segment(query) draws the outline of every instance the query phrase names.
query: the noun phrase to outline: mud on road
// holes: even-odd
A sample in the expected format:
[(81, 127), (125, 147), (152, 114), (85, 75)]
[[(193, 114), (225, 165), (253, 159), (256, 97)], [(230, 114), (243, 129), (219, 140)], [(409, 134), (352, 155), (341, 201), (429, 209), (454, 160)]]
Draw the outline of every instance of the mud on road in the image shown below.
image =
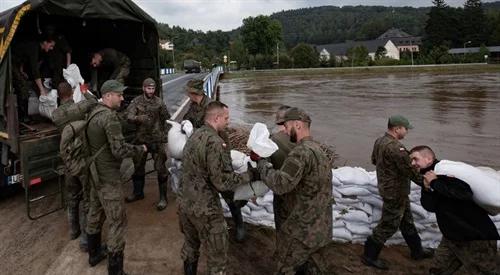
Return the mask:
[[(80, 252), (77, 240), (70, 241), (68, 235), (68, 224), (63, 210), (34, 221), (28, 219), (25, 212), (24, 195), (23, 190), (0, 200), (0, 274), (59, 274), (63, 275), (80, 274), (107, 274), (106, 261), (93, 268), (87, 265), (87, 254)], [(125, 254), (125, 270), (130, 274), (182, 274), (182, 261), (180, 257), (180, 250), (183, 243), (183, 235), (180, 233), (176, 211), (175, 196), (169, 191), (169, 204), (166, 210), (161, 212), (156, 211), (157, 191), (156, 174), (149, 174), (147, 180), (144, 200), (127, 205), (128, 223)], [(322, 254), (323, 260), (327, 266), (330, 274), (426, 274), (431, 261), (414, 262), (409, 259), (409, 252), (406, 247), (396, 246), (384, 249), (381, 257), (391, 263), (391, 270), (387, 272), (376, 271), (361, 264), (359, 256), (362, 252), (362, 245), (332, 243)], [(247, 225), (248, 238), (241, 244), (234, 241), (231, 219), (228, 219), (230, 242), (228, 257), (228, 274), (241, 274), (245, 275), (272, 274), (274, 266), (272, 256), (275, 240), (274, 229)], [(206, 274), (206, 259), (202, 250), (198, 274)], [(56, 207), (56, 200), (38, 207)], [(132, 190), (129, 182), (125, 189), (127, 193)], [(103, 239), (107, 238), (104, 232)]]

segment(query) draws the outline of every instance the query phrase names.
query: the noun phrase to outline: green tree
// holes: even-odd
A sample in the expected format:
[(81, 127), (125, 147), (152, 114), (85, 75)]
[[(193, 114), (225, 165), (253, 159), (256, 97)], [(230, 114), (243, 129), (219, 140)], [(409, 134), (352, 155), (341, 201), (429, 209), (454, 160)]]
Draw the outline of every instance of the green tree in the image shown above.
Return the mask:
[(432, 48), (429, 53), (429, 57), (435, 65), (436, 64), (445, 64), (450, 62), (451, 61), (451, 57), (448, 53), (449, 48), (443, 45), (439, 45)]
[(263, 55), (271, 55), (276, 48), (277, 43), (282, 40), (282, 30), (281, 23), (278, 21), (270, 18), (269, 16), (260, 15), (256, 17), (249, 17), (244, 19), (243, 22), (240, 33), (244, 45), (250, 55), (262, 54)]
[(483, 43), (487, 42), (488, 34), (487, 36), (486, 16), (483, 10), (481, 0), (467, 0), (464, 5), (463, 16), (463, 43), (470, 41), (472, 42), (471, 45), (478, 46)]
[(240, 37), (237, 38), (237, 39), (231, 42), (230, 43), (230, 53), (231, 59), (237, 62), (237, 69), (249, 67), (248, 66), (248, 58), (246, 50), (244, 45)]
[(317, 53), (312, 46), (309, 45), (304, 43), (299, 43), (297, 46), (292, 49), (291, 54), (294, 63), (294, 67), (299, 68), (305, 68), (318, 67), (319, 57)]
[(442, 45), (451, 46), (457, 44), (457, 40), (459, 35), (459, 24), (458, 11), (455, 9), (448, 6), (444, 0), (433, 0), (434, 5), (429, 12), (425, 27), (424, 46), (426, 49), (430, 49), (436, 46)]
[(353, 66), (367, 66), (370, 60), (369, 55), (368, 49), (364, 46), (356, 46), (354, 47), (349, 49), (347, 53), (348, 59), (347, 63)]

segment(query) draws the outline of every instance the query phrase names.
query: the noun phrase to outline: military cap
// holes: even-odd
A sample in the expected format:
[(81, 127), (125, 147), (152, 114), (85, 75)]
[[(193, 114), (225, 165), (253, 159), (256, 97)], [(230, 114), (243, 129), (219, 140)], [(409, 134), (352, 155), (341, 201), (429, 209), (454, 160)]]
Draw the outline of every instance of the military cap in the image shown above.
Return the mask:
[(106, 80), (101, 87), (101, 94), (103, 95), (109, 92), (114, 92), (119, 94), (123, 94), (123, 92), (127, 87), (125, 86), (120, 82), (116, 80)]
[(152, 86), (156, 86), (156, 82), (151, 78), (146, 78), (143, 82), (143, 87)]
[(200, 95), (204, 95), (204, 89), (203, 91), (204, 81), (200, 79), (193, 79), (189, 81), (188, 82), (186, 86), (186, 90), (188, 93), (192, 93)]
[(282, 105), (277, 111), (276, 113), (275, 120), (275, 124), (278, 125), (283, 125), (285, 121), (284, 118), (284, 116), (287, 110), (291, 108), (291, 107), (286, 105)]
[(390, 117), (388, 121), (388, 124), (394, 126), (402, 126), (408, 129), (413, 129), (413, 127), (410, 123), (408, 119), (403, 116), (399, 115), (394, 115)]
[(295, 107), (292, 107), (285, 112), (283, 120), (283, 123), (287, 121), (296, 120), (311, 123), (311, 119), (309, 115), (303, 110)]

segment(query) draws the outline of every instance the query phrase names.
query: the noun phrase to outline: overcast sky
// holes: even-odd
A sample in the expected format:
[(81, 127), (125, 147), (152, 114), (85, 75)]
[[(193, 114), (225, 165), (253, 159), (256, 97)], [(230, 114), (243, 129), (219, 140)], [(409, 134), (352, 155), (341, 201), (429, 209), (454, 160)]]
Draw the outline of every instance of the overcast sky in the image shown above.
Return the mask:
[[(319, 0), (203, 0), (132, 0), (159, 22), (175, 25), (196, 30), (208, 31), (209, 30), (221, 30), (226, 31), (234, 29), (241, 25), (243, 18), (251, 16), (256, 16), (261, 14), (268, 15), (278, 11), (309, 7), (329, 5), (339, 6), (350, 5), (368, 5), (399, 6), (411, 6), (415, 7), (432, 6), (432, 0)], [(23, 2), (22, 0), (0, 0), (0, 11), (10, 8)], [(462, 6), (465, 0), (447, 0), (446, 2), (451, 6)], [(483, 0), (483, 2), (493, 2), (496, 0)]]

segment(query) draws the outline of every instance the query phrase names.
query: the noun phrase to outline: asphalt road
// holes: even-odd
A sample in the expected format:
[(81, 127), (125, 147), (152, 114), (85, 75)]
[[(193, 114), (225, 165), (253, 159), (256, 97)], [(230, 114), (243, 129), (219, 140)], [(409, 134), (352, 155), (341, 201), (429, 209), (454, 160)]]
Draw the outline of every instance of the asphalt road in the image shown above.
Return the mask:
[(204, 72), (199, 74), (175, 74), (162, 76), (163, 86), (163, 98), (171, 115), (175, 113), (175, 112), (180, 106), (187, 97), (185, 94), (185, 87), (188, 81), (196, 78), (203, 79), (206, 75)]

